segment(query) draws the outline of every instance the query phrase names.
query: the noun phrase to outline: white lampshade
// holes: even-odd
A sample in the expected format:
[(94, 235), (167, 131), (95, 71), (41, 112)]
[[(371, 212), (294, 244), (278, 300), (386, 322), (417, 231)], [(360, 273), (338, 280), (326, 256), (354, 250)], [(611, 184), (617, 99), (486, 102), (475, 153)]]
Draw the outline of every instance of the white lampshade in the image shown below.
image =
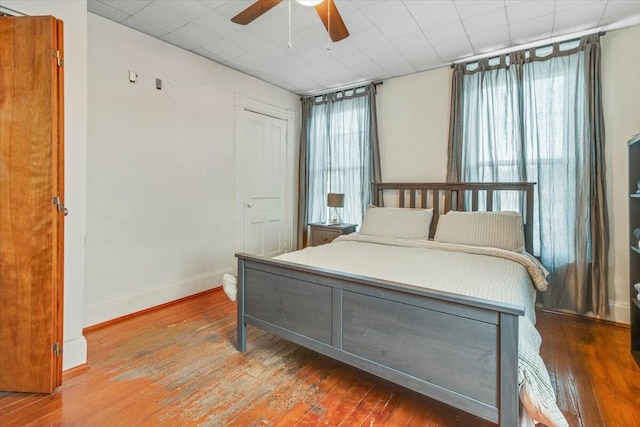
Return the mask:
[(315, 6), (321, 3), (322, 3), (323, 0), (296, 0), (298, 3), (304, 6)]

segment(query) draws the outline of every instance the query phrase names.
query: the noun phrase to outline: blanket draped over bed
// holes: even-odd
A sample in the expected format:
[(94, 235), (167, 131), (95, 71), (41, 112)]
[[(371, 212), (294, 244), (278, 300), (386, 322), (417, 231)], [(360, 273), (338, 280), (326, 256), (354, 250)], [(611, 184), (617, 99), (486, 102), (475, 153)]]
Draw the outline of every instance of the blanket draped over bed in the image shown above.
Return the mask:
[(502, 302), (524, 308), (525, 314), (519, 323), (518, 356), (518, 380), (520, 400), (527, 411), (522, 420), (524, 424), (532, 419), (550, 426), (566, 426), (567, 422), (556, 404), (555, 395), (545, 366), (539, 354), (541, 338), (535, 327), (535, 313), (534, 309), (536, 290), (545, 290), (547, 285), (545, 278), (547, 273), (537, 260), (526, 253), (519, 253), (497, 249), (437, 243), (431, 241), (376, 237), (353, 234), (338, 238), (332, 244), (309, 248), (279, 256), (279, 260), (401, 283), (407, 285)]

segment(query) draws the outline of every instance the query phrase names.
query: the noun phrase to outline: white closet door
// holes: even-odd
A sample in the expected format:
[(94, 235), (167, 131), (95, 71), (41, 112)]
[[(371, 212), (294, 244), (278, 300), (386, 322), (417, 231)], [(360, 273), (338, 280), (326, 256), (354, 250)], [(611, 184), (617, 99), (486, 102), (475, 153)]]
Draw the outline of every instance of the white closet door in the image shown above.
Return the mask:
[(286, 176), (287, 166), (286, 161), (287, 121), (244, 110), (239, 128), (237, 168), (239, 168), (238, 180), (240, 194), (243, 204), (242, 239), (242, 252), (258, 255), (272, 257), (286, 252), (287, 235), (286, 210)]

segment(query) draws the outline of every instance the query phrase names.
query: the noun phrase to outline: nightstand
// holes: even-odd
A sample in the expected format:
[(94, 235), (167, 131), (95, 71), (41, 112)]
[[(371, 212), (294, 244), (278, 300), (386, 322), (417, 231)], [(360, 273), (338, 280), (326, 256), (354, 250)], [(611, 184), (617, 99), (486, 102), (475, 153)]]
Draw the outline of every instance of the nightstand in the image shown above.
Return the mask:
[(317, 246), (329, 243), (331, 242), (339, 236), (349, 234), (355, 232), (357, 224), (347, 224), (345, 223), (337, 225), (328, 225), (325, 223), (311, 223), (309, 226), (309, 236), (308, 238), (309, 246)]

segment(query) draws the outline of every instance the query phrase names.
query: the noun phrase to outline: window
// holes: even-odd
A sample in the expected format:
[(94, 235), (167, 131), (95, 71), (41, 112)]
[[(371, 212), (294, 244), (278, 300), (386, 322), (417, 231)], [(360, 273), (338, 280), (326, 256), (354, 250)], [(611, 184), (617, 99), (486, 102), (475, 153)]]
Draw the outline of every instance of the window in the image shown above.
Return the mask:
[(380, 175), (377, 157), (377, 133), (375, 115), (375, 87), (370, 85), (366, 87), (303, 99), (303, 112), (301, 162), (305, 167), (301, 169), (301, 200), (306, 199), (305, 206), (301, 206), (302, 228), (306, 230), (306, 225), (313, 222), (324, 222), (328, 220), (327, 193), (343, 193), (345, 197), (345, 204), (340, 213), (342, 220), (347, 223), (360, 224), (367, 204), (371, 201), (371, 185)]
[[(604, 185), (603, 130), (599, 69), (599, 36), (591, 35), (572, 42), (536, 50), (532, 49), (500, 56), (495, 60), (481, 60), (472, 65), (456, 64), (454, 78), (448, 180), (472, 182), (508, 181), (527, 181), (536, 183), (534, 206), (534, 252), (550, 272), (550, 289), (541, 296), (546, 307), (565, 308), (581, 312), (592, 311), (603, 315), (608, 309), (606, 278), (608, 239)], [(523, 201), (514, 198), (497, 200), (500, 209), (518, 210)]]

